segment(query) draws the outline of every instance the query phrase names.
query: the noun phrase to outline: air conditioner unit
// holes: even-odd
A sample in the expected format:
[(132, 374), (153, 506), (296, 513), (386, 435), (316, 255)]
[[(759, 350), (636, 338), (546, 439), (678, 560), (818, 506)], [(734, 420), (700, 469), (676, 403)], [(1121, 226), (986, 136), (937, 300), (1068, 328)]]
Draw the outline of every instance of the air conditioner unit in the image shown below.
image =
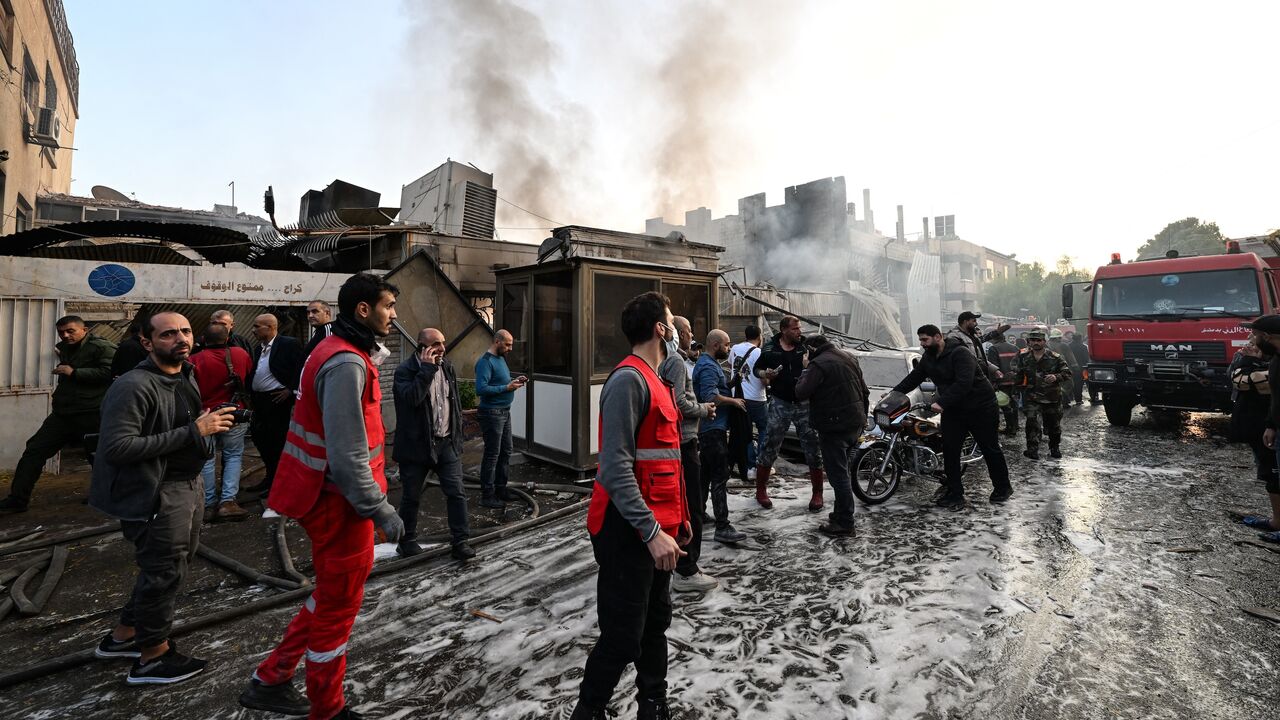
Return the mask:
[(35, 139), (45, 144), (50, 143), (56, 146), (60, 138), (60, 121), (54, 108), (40, 108), (32, 134)]

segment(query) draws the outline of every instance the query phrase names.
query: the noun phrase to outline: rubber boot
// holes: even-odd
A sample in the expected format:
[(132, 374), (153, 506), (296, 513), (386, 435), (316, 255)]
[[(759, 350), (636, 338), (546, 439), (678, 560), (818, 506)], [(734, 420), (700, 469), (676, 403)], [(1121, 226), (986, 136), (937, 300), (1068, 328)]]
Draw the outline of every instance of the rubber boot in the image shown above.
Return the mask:
[(809, 512), (819, 512), (824, 508), (823, 493), (825, 482), (825, 474), (823, 469), (810, 469), (810, 475), (812, 490), (812, 496), (808, 506)]
[(767, 488), (768, 481), (771, 471), (771, 467), (765, 466), (758, 466), (756, 470), (756, 499), (759, 505), (765, 509), (771, 509), (774, 505), (768, 495)]

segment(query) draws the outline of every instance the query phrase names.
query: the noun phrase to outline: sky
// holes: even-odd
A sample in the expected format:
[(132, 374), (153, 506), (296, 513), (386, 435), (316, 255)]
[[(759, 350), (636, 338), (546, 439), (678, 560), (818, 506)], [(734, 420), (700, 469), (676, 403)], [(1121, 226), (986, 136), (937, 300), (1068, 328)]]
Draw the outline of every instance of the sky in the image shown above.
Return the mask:
[(955, 214), (957, 235), (1024, 260), (1052, 262), (1066, 253), (1082, 266), (1102, 265), (1112, 251), (1127, 256), (1167, 224), (1188, 216), (1216, 222), (1229, 238), (1256, 235), (1280, 227), (1280, 110), (1273, 33), (1280, 24), (1280, 3), (911, 1), (783, 2), (436, 0), (162, 2), (158, 0), (64, 0), (81, 69), (73, 194), (103, 183), (149, 203), (207, 209), (235, 198), (240, 209), (262, 215), (261, 194), (274, 185), (281, 222), (296, 219), (297, 198), (338, 178), (379, 191), (384, 206), (398, 206), (401, 188), (450, 157), (495, 174), (502, 239), (537, 242), (553, 224), (583, 224), (640, 232), (649, 216), (682, 223), (683, 211), (706, 205), (716, 217), (736, 213), (737, 198), (766, 191), (770, 205), (781, 204), (784, 187), (841, 175), (862, 218), (862, 188), (870, 188), (877, 229), (892, 235), (897, 205), (903, 204), (909, 238), (921, 230), (921, 217)]

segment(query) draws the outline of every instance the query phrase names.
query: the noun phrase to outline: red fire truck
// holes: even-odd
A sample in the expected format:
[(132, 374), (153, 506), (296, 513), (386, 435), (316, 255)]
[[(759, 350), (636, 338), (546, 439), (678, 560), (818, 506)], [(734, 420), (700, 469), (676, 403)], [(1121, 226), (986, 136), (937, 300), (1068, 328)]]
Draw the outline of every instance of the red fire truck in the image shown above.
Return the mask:
[(1231, 390), (1227, 369), (1236, 351), (1245, 345), (1250, 332), (1240, 325), (1261, 315), (1280, 312), (1277, 296), (1278, 258), (1240, 252), (1238, 241), (1228, 241), (1226, 254), (1179, 257), (1175, 251), (1163, 258), (1122, 263), (1118, 253), (1112, 255), (1110, 264), (1100, 267), (1091, 283), (1069, 283), (1063, 286), (1063, 317), (1071, 319), (1073, 301), (1079, 288), (1089, 300), (1088, 329), (1090, 360), (1086, 372), (1090, 388), (1101, 393), (1108, 421), (1114, 425), (1128, 425), (1134, 406), (1181, 410), (1230, 412)]

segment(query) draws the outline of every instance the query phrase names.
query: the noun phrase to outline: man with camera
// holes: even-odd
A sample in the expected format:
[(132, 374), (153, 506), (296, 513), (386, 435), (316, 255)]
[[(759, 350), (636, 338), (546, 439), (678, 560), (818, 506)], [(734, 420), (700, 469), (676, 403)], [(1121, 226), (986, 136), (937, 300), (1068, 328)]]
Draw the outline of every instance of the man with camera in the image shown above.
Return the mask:
[(101, 658), (135, 658), (125, 680), (130, 684), (169, 684), (187, 679), (203, 671), (206, 661), (182, 655), (169, 639), (177, 593), (199, 541), (201, 500), (198, 476), (213, 448), (212, 436), (229, 431), (234, 426), (231, 407), (201, 412), (200, 392), (191, 365), (187, 362), (194, 340), (189, 322), (179, 313), (163, 312), (148, 319), (143, 331), (149, 358), (111, 384), (102, 405), (102, 422), (90, 490), (90, 505), (121, 521), (122, 535), (134, 544), (139, 575), (116, 628), (102, 640), (94, 653)]
[[(245, 409), (248, 397), (245, 383), (249, 373), (251, 360), (248, 352), (230, 344), (230, 332), (223, 324), (210, 324), (203, 335), (205, 350), (190, 357), (200, 390), (202, 409), (208, 411), (223, 407), (233, 408), (236, 423), (231, 430), (215, 436), (215, 454), (206, 462), (202, 471), (204, 486), (204, 522), (245, 520), (250, 515), (236, 501), (240, 486), (240, 475), (250, 412)], [(222, 493), (217, 493), (216, 460), (220, 453), (222, 462)]]
[(445, 357), (447, 339), (438, 328), (424, 328), (417, 337), (419, 351), (402, 362), (395, 372), (393, 390), (396, 413), (396, 424), (393, 457), (399, 467), (402, 489), (399, 513), (404, 525), (404, 534), (397, 547), (398, 554), (403, 557), (420, 554), (423, 550), (416, 540), (416, 528), (423, 488), (427, 472), (435, 470), (445, 497), (453, 558), (464, 561), (475, 556), (475, 550), (467, 543), (470, 533), (467, 514), (467, 499), (463, 486), (462, 456), (463, 452), (462, 410), (454, 365)]
[(825, 475), (816, 431), (810, 426), (809, 405), (796, 396), (795, 386), (804, 370), (803, 362), (806, 355), (800, 321), (796, 316), (786, 315), (780, 321), (779, 332), (766, 347), (754, 368), (754, 373), (769, 383), (768, 426), (756, 469), (756, 500), (765, 509), (773, 507), (767, 492), (768, 479), (788, 429), (794, 424), (801, 443), (810, 475), (812, 494), (808, 507), (810, 512), (819, 512), (823, 507), (823, 490)]
[(967, 436), (971, 434), (983, 454), (994, 488), (989, 500), (995, 503), (1004, 502), (1012, 495), (1007, 464), (998, 439), (999, 414), (994, 391), (970, 344), (958, 337), (944, 338), (941, 330), (935, 324), (920, 326), (916, 334), (923, 353), (916, 368), (893, 389), (897, 392), (908, 393), (927, 379), (933, 380), (938, 390), (931, 408), (940, 413), (946, 480), (945, 492), (937, 499), (938, 506), (961, 510), (966, 504), (962, 479), (961, 453)]

